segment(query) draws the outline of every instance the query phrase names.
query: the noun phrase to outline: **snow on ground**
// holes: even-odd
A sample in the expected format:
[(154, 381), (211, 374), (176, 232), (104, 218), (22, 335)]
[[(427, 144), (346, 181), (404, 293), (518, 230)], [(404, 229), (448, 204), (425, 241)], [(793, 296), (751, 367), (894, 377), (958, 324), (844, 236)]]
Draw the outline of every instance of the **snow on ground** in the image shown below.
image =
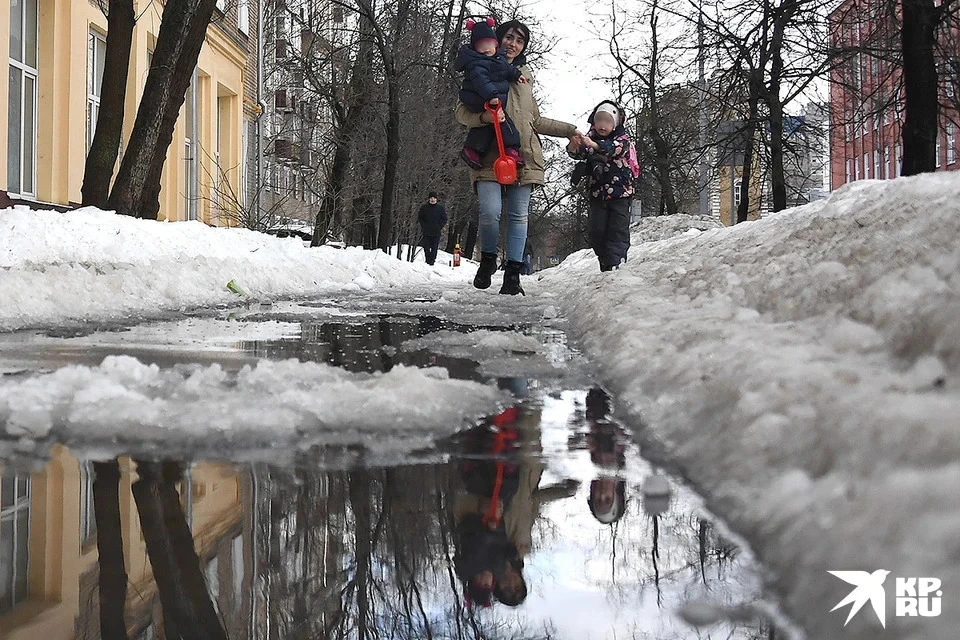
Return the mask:
[(679, 214), (671, 216), (654, 216), (642, 218), (631, 226), (631, 236), (634, 243), (641, 242), (650, 242), (664, 240), (688, 232), (694, 232), (724, 227), (716, 218), (697, 215)]
[[(708, 497), (708, 506), (727, 520), (772, 571), (771, 584), (782, 597), (787, 612), (815, 639), (953, 639), (960, 624), (960, 537), (960, 287), (960, 175), (943, 174), (881, 182), (859, 182), (835, 192), (830, 199), (729, 229), (710, 230), (634, 247), (628, 264), (620, 271), (601, 275), (590, 252), (577, 254), (543, 279), (563, 303), (583, 348), (599, 364), (602, 377), (640, 428), (641, 440), (662, 444), (665, 452)], [(848, 610), (830, 612), (853, 588), (826, 571), (888, 569), (885, 633), (868, 605), (843, 628)], [(894, 577), (929, 577), (943, 580), (943, 612), (939, 618), (895, 617)]]
[(165, 370), (126, 356), (110, 356), (97, 367), (70, 365), (51, 373), (22, 378), (0, 377), (0, 435), (18, 439), (30, 451), (34, 440), (52, 435), (68, 443), (80, 436), (85, 447), (102, 443), (130, 443), (140, 450), (154, 446), (169, 453), (170, 449), (214, 451), (227, 442), (234, 450), (249, 447), (307, 448), (311, 445), (366, 445), (395, 456), (431, 446), (437, 437), (467, 427), (480, 417), (495, 413), (507, 397), (493, 386), (451, 379), (445, 370), (396, 367), (386, 374), (355, 374), (324, 364), (263, 360), (232, 375), (219, 366), (181, 365)]
[(233, 279), (253, 298), (305, 297), (338, 291), (365, 292), (404, 287), (441, 291), (472, 279), (474, 267), (467, 263), (458, 269), (403, 262), (380, 252), (326, 247), (307, 248), (296, 238), (279, 238), (242, 229), (211, 228), (198, 222), (166, 222), (144, 221), (88, 208), (65, 213), (12, 208), (0, 212), (0, 331), (57, 323), (67, 320), (106, 320), (154, 315), (163, 311), (231, 303), (241, 299), (225, 287)]

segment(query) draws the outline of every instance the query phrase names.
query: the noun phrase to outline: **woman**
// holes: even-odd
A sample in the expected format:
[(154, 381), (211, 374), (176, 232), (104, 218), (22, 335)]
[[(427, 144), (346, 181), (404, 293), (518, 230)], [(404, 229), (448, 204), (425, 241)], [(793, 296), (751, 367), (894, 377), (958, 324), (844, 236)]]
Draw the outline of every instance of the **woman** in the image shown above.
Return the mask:
[[(539, 134), (571, 139), (582, 135), (574, 125), (541, 117), (533, 92), (532, 74), (526, 66), (524, 53), (529, 42), (529, 27), (514, 19), (499, 26), (496, 34), (509, 62), (521, 69), (525, 82), (511, 83), (506, 103), (506, 110), (520, 133), (521, 151), (525, 164), (518, 169), (518, 181), (504, 188), (497, 182), (492, 166), (499, 152), (494, 148), (483, 158), (483, 169), (471, 170), (471, 180), (478, 196), (480, 209), (479, 230), (482, 259), (473, 284), (477, 289), (488, 289), (497, 267), (497, 261), (500, 219), (504, 197), (507, 205), (508, 224), (506, 253), (507, 261), (500, 293), (510, 295), (524, 294), (519, 280), (523, 264), (523, 251), (526, 243), (528, 210), (533, 187), (544, 185), (544, 160)], [(494, 117), (488, 113), (478, 114), (459, 103), (455, 116), (462, 125), (472, 128), (492, 125)], [(501, 122), (506, 118), (501, 112)]]

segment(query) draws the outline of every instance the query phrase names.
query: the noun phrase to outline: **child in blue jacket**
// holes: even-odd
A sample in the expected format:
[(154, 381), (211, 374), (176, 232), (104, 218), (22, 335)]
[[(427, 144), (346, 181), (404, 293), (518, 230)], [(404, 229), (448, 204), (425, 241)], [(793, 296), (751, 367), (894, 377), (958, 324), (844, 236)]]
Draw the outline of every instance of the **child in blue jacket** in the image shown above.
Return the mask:
[(592, 247), (599, 260), (601, 271), (612, 271), (625, 262), (630, 244), (630, 227), (631, 205), (634, 194), (634, 170), (631, 166), (631, 151), (632, 143), (624, 126), (624, 113), (618, 105), (611, 101), (603, 101), (595, 108), (588, 121), (592, 126), (587, 135), (580, 138), (572, 139), (566, 150), (573, 159), (586, 161), (589, 180), (589, 236)]
[[(510, 82), (523, 81), (520, 70), (508, 62), (501, 50), (493, 28), (496, 24), (491, 17), (481, 22), (467, 21), (467, 27), (471, 32), (471, 42), (460, 47), (454, 70), (465, 74), (459, 96), (462, 103), (473, 112), (483, 113), (485, 103), (490, 102), (505, 109)], [(495, 142), (495, 132), (492, 125), (470, 129), (461, 156), (472, 169), (481, 169), (484, 156)], [(509, 117), (501, 125), (506, 154), (515, 160), (518, 167), (524, 164), (520, 150), (520, 134)]]

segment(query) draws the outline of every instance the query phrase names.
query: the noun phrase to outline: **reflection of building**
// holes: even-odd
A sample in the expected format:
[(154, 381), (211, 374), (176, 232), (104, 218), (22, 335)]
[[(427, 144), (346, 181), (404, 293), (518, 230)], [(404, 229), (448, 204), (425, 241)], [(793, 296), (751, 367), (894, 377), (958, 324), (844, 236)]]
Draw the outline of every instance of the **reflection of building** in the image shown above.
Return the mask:
[[(0, 626), (8, 640), (99, 638), (98, 570), (90, 468), (58, 447), (42, 472), (19, 474), (0, 470)], [(184, 507), (194, 534), (195, 547), (231, 639), (249, 637), (250, 597), (253, 574), (249, 477), (226, 465), (200, 464), (191, 468), (181, 485)], [(163, 619), (131, 488), (135, 478), (129, 461), (121, 458), (120, 511), (128, 585), (126, 615), (129, 637), (144, 640), (158, 639)]]
[[(898, 3), (889, 4), (878, 0), (845, 0), (829, 16), (831, 46), (832, 50), (852, 52), (844, 64), (831, 71), (830, 96), (830, 179), (832, 189), (862, 179), (889, 179), (899, 177), (902, 163), (901, 131), (905, 117), (900, 66), (890, 60), (890, 51), (900, 49), (900, 16), (886, 10), (891, 6), (899, 7)], [(938, 171), (960, 170), (960, 147), (958, 143), (960, 124), (956, 98), (960, 91), (960, 84), (956, 76), (956, 60), (960, 55), (954, 55), (953, 60), (938, 60), (943, 109), (936, 147)], [(943, 50), (960, 51), (960, 28), (945, 26), (937, 31)]]
[[(0, 36), (9, 43), (9, 82), (0, 86), (0, 118), (8, 125), (0, 130), (0, 148), (7, 150), (7, 162), (0, 162), (0, 202), (7, 202), (6, 196), (31, 203), (78, 204), (86, 156), (99, 110), (106, 41), (107, 19), (96, 3), (89, 0), (19, 0), (0, 13)], [(224, 192), (240, 193), (243, 113), (252, 114), (255, 82), (250, 80), (250, 61), (254, 59), (256, 34), (251, 32), (251, 12), (256, 15), (256, 0), (220, 3), (228, 14), (216, 11), (199, 59), (196, 87), (191, 87), (174, 134), (161, 182), (160, 216), (171, 220), (196, 219), (218, 223), (216, 186)], [(137, 3), (140, 15), (135, 29), (129, 71), (123, 143), (129, 139), (160, 27), (162, 7), (161, 3)]]

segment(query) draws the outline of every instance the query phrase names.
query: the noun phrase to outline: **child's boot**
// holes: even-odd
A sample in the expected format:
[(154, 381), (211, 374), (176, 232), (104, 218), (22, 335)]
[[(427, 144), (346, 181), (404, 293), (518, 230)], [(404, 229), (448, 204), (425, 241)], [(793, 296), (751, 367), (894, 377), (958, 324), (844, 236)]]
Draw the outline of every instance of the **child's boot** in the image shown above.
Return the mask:
[(461, 152), (461, 157), (470, 168), (478, 170), (483, 168), (481, 155), (476, 150), (466, 147), (464, 147)]
[(506, 148), (505, 151), (506, 156), (511, 158), (514, 160), (517, 167), (522, 167), (526, 164), (521, 154), (518, 149), (512, 148)]

